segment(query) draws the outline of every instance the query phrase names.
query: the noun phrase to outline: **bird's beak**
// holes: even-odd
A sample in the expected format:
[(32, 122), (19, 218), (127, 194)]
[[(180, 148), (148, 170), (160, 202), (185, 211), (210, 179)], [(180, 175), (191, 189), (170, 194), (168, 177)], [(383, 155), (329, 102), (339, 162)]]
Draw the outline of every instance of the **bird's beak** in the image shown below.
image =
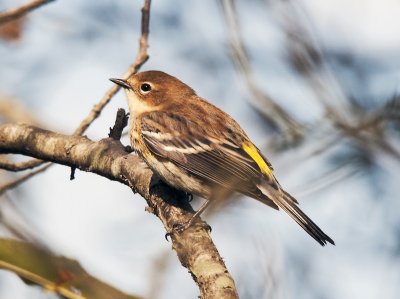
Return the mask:
[(126, 89), (130, 89), (131, 87), (127, 81), (123, 79), (111, 78), (109, 80), (118, 85)]

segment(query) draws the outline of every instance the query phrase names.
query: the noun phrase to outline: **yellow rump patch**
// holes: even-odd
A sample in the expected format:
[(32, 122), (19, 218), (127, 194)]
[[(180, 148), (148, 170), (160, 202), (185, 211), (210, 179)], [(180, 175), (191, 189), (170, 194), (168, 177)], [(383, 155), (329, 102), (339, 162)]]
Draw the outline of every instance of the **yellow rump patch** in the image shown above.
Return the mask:
[(266, 175), (270, 177), (273, 177), (272, 171), (264, 159), (259, 153), (258, 149), (250, 142), (244, 142), (242, 146), (243, 150), (254, 160), (259, 167), (262, 172)]

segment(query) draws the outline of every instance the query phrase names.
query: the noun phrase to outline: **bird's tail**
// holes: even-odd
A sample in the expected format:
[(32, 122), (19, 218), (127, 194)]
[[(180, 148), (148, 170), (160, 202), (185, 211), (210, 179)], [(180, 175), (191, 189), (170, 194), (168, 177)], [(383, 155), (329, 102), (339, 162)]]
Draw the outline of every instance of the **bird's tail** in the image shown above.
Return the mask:
[(282, 209), (293, 219), (312, 237), (320, 244), (323, 246), (328, 242), (335, 245), (334, 241), (321, 230), (297, 205), (298, 204), (297, 200), (288, 193), (280, 188), (276, 189), (270, 185), (258, 186), (265, 196), (266, 196)]

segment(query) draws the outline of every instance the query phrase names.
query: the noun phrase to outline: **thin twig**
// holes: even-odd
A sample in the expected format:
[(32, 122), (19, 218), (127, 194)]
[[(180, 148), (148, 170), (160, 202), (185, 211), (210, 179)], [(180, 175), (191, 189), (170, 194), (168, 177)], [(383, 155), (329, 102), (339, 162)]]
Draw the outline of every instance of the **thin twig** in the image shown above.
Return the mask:
[(16, 163), (11, 162), (4, 159), (1, 159), (0, 162), (0, 169), (6, 170), (9, 171), (13, 171), (15, 172), (22, 171), (34, 168), (44, 163), (43, 162), (42, 160), (34, 159), (22, 162)]
[(312, 31), (306, 26), (305, 19), (302, 15), (299, 5), (293, 1), (273, 1), (274, 7), (272, 11), (276, 13), (276, 19), (281, 26), (286, 36), (286, 45), (288, 61), (296, 72), (303, 76), (308, 82), (316, 96), (323, 106), (329, 119), (333, 121), (346, 121), (346, 119), (351, 119), (351, 115), (346, 115), (350, 108), (348, 105), (349, 100), (346, 95), (336, 77), (329, 66), (322, 48), (312, 34)]
[[(150, 18), (150, 8), (151, 0), (145, 0), (142, 10), (141, 29), (141, 36), (139, 40), (139, 49), (138, 53), (134, 62), (128, 69), (122, 77), (125, 79), (129, 78), (131, 75), (137, 73), (143, 64), (149, 59), (149, 55), (147, 51), (148, 47), (149, 26)], [(98, 104), (95, 105), (88, 115), (80, 124), (78, 128), (74, 131), (74, 135), (82, 135), (100, 114), (103, 109), (110, 101), (115, 94), (120, 90), (120, 86), (114, 84), (105, 94)], [(43, 171), (48, 168), (52, 164), (48, 164), (37, 172), (33, 172), (24, 176), (24, 181)], [(8, 185), (10, 189), (15, 187), (20, 184), (19, 179), (14, 182), (10, 182)], [(44, 163), (43, 161), (41, 162), (36, 162), (36, 167)], [(31, 161), (32, 165), (35, 163)], [(28, 164), (29, 161), (25, 162)]]
[(27, 3), (15, 8), (9, 9), (0, 13), (0, 25), (10, 21), (14, 20), (23, 16), (29, 12), (51, 2), (55, 1), (53, 0), (34, 0), (28, 3)]
[(16, 187), (30, 178), (34, 175), (35, 175), (42, 172), (48, 168), (51, 164), (52, 163), (49, 163), (45, 165), (44, 166), (33, 171), (32, 172), (20, 177), (17, 179), (0, 186), (0, 195), (1, 195), (6, 191), (12, 189)]
[(268, 95), (259, 88), (255, 83), (254, 76), (249, 58), (242, 38), (240, 32), (239, 22), (234, 0), (220, 0), (225, 21), (227, 26), (232, 59), (239, 73), (246, 83), (249, 90), (252, 95), (250, 103), (257, 108), (263, 116), (281, 132), (287, 134), (295, 140), (301, 137), (302, 126), (294, 119), (278, 104)]
[[(131, 65), (127, 71), (122, 77), (125, 79), (138, 72), (142, 65), (148, 60), (149, 56), (147, 52), (148, 44), (149, 28), (150, 12), (150, 8), (151, 0), (145, 0), (144, 5), (142, 9), (141, 32), (141, 36), (139, 40), (139, 51), (136, 57), (135, 62)], [(75, 130), (74, 135), (82, 135), (96, 118), (99, 116), (102, 110), (109, 102), (114, 95), (119, 91), (121, 87), (115, 84), (112, 88), (109, 89), (99, 103), (95, 105), (88, 115), (81, 123), (79, 127)]]

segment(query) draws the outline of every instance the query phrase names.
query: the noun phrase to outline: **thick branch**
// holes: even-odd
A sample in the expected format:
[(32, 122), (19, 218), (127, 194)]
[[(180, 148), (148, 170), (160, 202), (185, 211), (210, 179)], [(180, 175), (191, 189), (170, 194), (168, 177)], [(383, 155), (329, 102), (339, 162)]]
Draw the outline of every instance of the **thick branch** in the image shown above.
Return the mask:
[[(177, 223), (186, 223), (194, 213), (185, 199), (185, 193), (171, 188), (159, 181), (143, 161), (137, 156), (128, 154), (120, 142), (112, 138), (108, 138), (95, 142), (81, 136), (68, 136), (55, 133), (27, 125), (19, 124), (5, 124), (0, 126), (0, 153), (10, 153), (21, 154), (95, 173), (113, 180), (121, 182), (129, 186), (145, 198), (151, 210), (162, 222), (167, 232), (173, 231), (173, 225)], [(173, 233), (171, 237), (173, 246), (183, 266), (188, 269), (199, 286), (202, 298), (237, 298), (234, 282), (227, 270), (207, 230), (200, 224), (189, 228), (180, 234)], [(183, 209), (176, 205), (184, 205)]]
[[(133, 74), (137, 73), (141, 67), (149, 58), (147, 50), (148, 45), (150, 14), (150, 8), (151, 0), (144, 0), (144, 4), (142, 9), (141, 28), (141, 36), (139, 40), (139, 51), (133, 64), (128, 69), (122, 77), (122, 78), (127, 79)], [(99, 117), (101, 112), (104, 108), (111, 100), (112, 98), (120, 89), (120, 85), (113, 85), (104, 95), (100, 101), (95, 105), (86, 117), (80, 124), (74, 132), (75, 135), (82, 135), (94, 121)], [(37, 167), (43, 164), (45, 162), (38, 160), (33, 160), (31, 161), (27, 161), (19, 165), (5, 164), (0, 164), (0, 168), (15, 171), (19, 171)], [(1, 192), (5, 191), (4, 187), (12, 188), (18, 186), (22, 180), (18, 179), (1, 187)], [(23, 182), (36, 174), (45, 170), (51, 166), (51, 163), (42, 168), (40, 172), (33, 172), (25, 176)]]

